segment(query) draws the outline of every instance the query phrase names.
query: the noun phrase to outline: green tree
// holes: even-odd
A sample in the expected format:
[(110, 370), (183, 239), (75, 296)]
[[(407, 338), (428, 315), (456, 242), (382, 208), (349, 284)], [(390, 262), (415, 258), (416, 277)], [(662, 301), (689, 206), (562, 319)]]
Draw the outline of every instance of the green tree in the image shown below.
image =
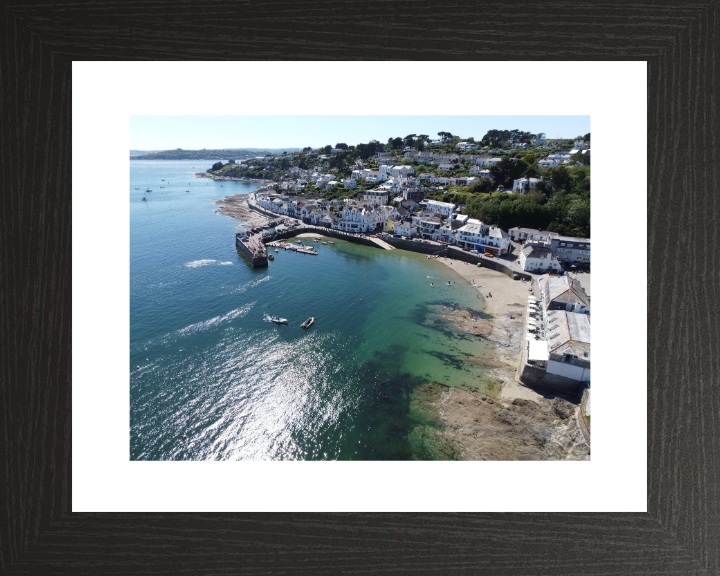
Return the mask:
[(332, 146), (330, 145), (326, 145), (323, 149), (324, 153), (326, 154), (330, 154), (332, 150)]
[(527, 170), (528, 166), (523, 160), (505, 157), (498, 163), (489, 169), (494, 178), (495, 183), (500, 186), (512, 187), (513, 180), (518, 178)]
[(349, 149), (348, 148), (348, 145), (344, 143), (337, 143), (335, 146), (336, 149), (345, 150)]

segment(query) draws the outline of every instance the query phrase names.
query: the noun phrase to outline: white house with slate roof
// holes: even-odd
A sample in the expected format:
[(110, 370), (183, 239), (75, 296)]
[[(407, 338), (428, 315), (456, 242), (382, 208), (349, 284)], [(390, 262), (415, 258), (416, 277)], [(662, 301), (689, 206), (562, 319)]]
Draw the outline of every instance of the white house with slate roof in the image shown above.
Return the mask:
[(457, 230), (456, 236), (457, 246), (479, 249), (501, 255), (507, 253), (510, 245), (509, 235), (504, 231), (497, 227), (485, 224), (479, 220), (473, 219), (468, 219), (466, 224)]
[(452, 203), (441, 202), (436, 200), (429, 200), (428, 199), (426, 209), (441, 215), (447, 217), (451, 216), (456, 207), (456, 205)]
[(559, 263), (554, 253), (548, 247), (531, 244), (524, 246), (520, 254), (520, 265), (524, 271), (537, 273), (554, 272), (559, 272), (561, 268)]

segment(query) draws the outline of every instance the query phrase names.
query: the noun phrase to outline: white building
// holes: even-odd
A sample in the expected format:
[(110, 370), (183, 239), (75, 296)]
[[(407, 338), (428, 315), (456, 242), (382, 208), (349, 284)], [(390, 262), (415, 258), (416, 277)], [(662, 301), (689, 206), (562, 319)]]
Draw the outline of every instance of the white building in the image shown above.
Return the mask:
[(437, 169), (441, 171), (449, 171), (454, 169), (454, 165), (448, 164), (440, 164)]
[(412, 225), (411, 221), (407, 220), (402, 220), (394, 223), (394, 234), (407, 237), (414, 237), (418, 236), (417, 228)]
[(414, 169), (412, 166), (404, 165), (396, 165), (398, 166), (393, 166), (389, 168), (388, 172), (390, 176), (395, 177), (403, 176), (408, 175), (414, 175)]
[(575, 149), (582, 149), (586, 147), (585, 144), (584, 140), (577, 140), (579, 141), (575, 141), (574, 146)]
[(384, 190), (371, 190), (363, 192), (363, 199), (373, 206), (382, 206), (387, 204), (389, 196), (388, 191)]
[(546, 158), (538, 161), (538, 166), (544, 168), (553, 168), (558, 166), (562, 164), (563, 160), (556, 158)]
[(561, 268), (559, 263), (554, 253), (548, 247), (531, 244), (524, 247), (520, 254), (520, 265), (524, 271), (538, 273), (555, 272), (559, 272)]
[(537, 186), (537, 183), (543, 181), (542, 175), (540, 178), (529, 178), (529, 177), (517, 179), (513, 181), (513, 192), (515, 193), (526, 194), (529, 190), (529, 189)]
[(508, 232), (512, 241), (527, 241), (544, 242), (549, 238), (552, 233), (550, 232), (533, 229), (518, 227), (510, 228)]
[(450, 217), (457, 206), (455, 204), (437, 201), (438, 200), (428, 200), (426, 208), (431, 211), (446, 217)]
[(332, 228), (346, 232), (359, 233), (365, 233), (375, 229), (379, 225), (384, 226), (385, 221), (389, 218), (392, 208), (386, 207), (371, 208), (355, 204), (348, 203), (338, 219), (332, 224)]
[(504, 231), (497, 227), (485, 224), (479, 220), (473, 219), (468, 219), (466, 224), (457, 230), (456, 237), (457, 246), (479, 249), (501, 255), (507, 253), (510, 246), (510, 240), (508, 234)]
[(590, 314), (590, 300), (580, 283), (577, 279), (566, 274), (559, 276), (544, 275), (538, 279), (543, 310), (546, 312), (553, 310), (562, 310), (575, 313)]
[(546, 325), (545, 333), (549, 352), (546, 370), (547, 372), (582, 382), (590, 382), (590, 349), (591, 339), (590, 319), (588, 315), (558, 310), (552, 310), (547, 313), (544, 321)]

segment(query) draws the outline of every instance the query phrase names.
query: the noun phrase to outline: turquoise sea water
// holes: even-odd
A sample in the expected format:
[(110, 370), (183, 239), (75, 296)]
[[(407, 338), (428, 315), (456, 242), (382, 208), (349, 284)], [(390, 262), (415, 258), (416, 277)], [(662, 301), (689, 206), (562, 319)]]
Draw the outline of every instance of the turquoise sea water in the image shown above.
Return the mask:
[[(456, 332), (440, 318), (443, 305), (483, 310), (478, 294), (447, 267), (424, 256), (398, 250), (386, 251), (337, 240), (334, 246), (305, 241), (318, 247), (318, 257), (280, 250), (268, 268), (250, 269), (236, 251), (233, 234), (238, 222), (215, 213), (214, 198), (255, 190), (255, 183), (211, 181), (192, 177), (210, 165), (197, 161), (130, 161), (131, 278), (130, 340), (130, 458), (134, 460), (228, 460), (425, 459), (439, 456), (421, 440), (437, 423), (427, 411), (418, 409), (417, 393), (428, 381), (480, 390), (490, 381), (484, 369), (470, 359), (493, 354), (483, 342)], [(268, 314), (288, 318), (288, 325), (276, 325), (265, 320)], [(298, 326), (311, 315), (316, 323), (307, 331)]]

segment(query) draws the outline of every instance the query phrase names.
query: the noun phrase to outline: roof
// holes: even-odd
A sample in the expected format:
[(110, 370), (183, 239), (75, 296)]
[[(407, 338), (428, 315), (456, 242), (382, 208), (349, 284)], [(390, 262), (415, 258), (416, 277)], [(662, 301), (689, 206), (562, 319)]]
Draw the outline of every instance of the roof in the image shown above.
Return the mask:
[(522, 250), (526, 257), (543, 258), (548, 254), (551, 259), (555, 258), (554, 253), (548, 248), (544, 246), (532, 245), (525, 245)]
[(453, 208), (453, 210), (456, 206), (456, 205), (452, 203), (443, 202), (431, 199), (427, 201), (427, 205), (433, 205), (441, 207)]
[(590, 243), (590, 238), (566, 237), (568, 236), (566, 236), (554, 235), (554, 238), (559, 241), (568, 241), (575, 242)]
[(518, 232), (534, 233), (547, 235), (548, 233), (549, 232), (545, 231), (544, 232), (540, 230), (521, 227), (515, 227), (510, 229), (510, 231), (514, 230)]
[(535, 339), (529, 341), (528, 360), (548, 360), (549, 356), (548, 347), (547, 342), (540, 340), (533, 340)]
[(543, 291), (547, 288), (547, 297), (550, 302), (554, 301), (565, 304), (575, 304), (579, 303), (589, 307), (589, 300), (579, 281), (567, 275), (559, 276), (561, 277), (545, 275), (538, 280)]
[(572, 354), (584, 359), (590, 360), (591, 329), (589, 316), (579, 313), (568, 312), (560, 310), (548, 311), (547, 332), (546, 330), (549, 352), (556, 354)]

